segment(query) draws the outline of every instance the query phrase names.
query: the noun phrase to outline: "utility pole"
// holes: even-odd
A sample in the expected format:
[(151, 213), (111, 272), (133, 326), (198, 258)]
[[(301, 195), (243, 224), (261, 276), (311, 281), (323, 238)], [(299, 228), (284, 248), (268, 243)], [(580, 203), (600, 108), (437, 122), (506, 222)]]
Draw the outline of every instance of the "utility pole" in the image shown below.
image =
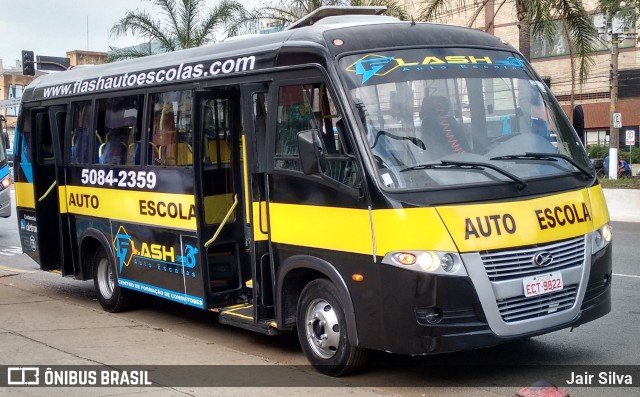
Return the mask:
[(617, 179), (618, 175), (618, 157), (619, 135), (619, 124), (617, 108), (618, 94), (618, 65), (619, 43), (619, 34), (614, 31), (612, 34), (611, 42), (612, 48), (611, 52), (610, 99), (610, 126), (609, 147), (610, 145), (608, 163), (609, 173), (609, 178), (613, 179)]

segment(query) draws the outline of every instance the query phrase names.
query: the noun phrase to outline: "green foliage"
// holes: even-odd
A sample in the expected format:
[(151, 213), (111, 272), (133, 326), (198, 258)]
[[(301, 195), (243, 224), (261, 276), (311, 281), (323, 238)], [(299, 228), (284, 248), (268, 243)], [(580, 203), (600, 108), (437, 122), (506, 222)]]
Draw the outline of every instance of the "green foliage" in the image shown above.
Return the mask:
[(599, 180), (600, 183), (604, 189), (640, 189), (640, 177), (633, 176), (631, 177), (624, 177), (616, 179), (610, 179), (606, 177), (600, 177)]
[[(154, 12), (150, 13), (143, 10), (128, 11), (111, 29), (111, 33), (116, 37), (125, 35), (129, 33), (150, 42), (158, 43), (161, 49), (166, 52), (195, 47), (216, 41), (216, 33), (227, 26), (238, 15), (244, 12), (242, 4), (235, 0), (219, 0), (218, 4), (209, 10), (205, 9), (206, 5), (205, 0), (145, 0), (153, 4)], [(118, 52), (116, 51), (110, 60), (115, 60), (150, 55), (144, 48), (133, 48)]]
[[(623, 158), (630, 163), (640, 163), (640, 148), (633, 147), (630, 152), (628, 147), (622, 147), (618, 149), (618, 154), (619, 158)], [(604, 159), (609, 153), (609, 145), (588, 145), (587, 150), (590, 159)]]
[(609, 146), (607, 145), (590, 145), (587, 147), (587, 151), (590, 159), (602, 159), (608, 154), (609, 150)]

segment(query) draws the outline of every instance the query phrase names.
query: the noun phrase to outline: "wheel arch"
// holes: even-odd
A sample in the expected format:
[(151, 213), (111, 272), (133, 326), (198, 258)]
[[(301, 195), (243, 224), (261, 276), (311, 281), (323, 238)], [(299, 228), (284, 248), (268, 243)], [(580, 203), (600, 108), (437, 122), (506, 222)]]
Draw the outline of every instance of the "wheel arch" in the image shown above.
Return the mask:
[(80, 240), (80, 273), (78, 278), (82, 280), (89, 280), (93, 278), (93, 260), (96, 252), (100, 245), (104, 248), (111, 261), (114, 261), (114, 255), (111, 244), (110, 244), (108, 239), (103, 233), (96, 229), (91, 228), (86, 230), (83, 234)]
[(280, 267), (277, 278), (276, 297), (276, 321), (279, 329), (286, 329), (295, 324), (297, 305), (302, 291), (307, 284), (314, 280), (321, 278), (329, 279), (336, 288), (345, 314), (350, 344), (357, 345), (358, 340), (354, 306), (348, 288), (344, 279), (332, 264), (322, 259), (308, 255), (295, 255), (286, 259)]

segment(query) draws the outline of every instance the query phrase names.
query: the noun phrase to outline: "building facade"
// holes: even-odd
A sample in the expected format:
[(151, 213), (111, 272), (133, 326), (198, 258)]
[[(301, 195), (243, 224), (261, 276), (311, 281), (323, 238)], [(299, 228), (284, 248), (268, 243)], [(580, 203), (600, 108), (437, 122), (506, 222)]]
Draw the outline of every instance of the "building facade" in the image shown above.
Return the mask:
[[(25, 76), (22, 72), (22, 65), (20, 61), (16, 61), (14, 66), (9, 66), (5, 67), (3, 61), (0, 59), (0, 102), (15, 99), (20, 99), (24, 88), (34, 80), (38, 76), (45, 74), (45, 72), (37, 71), (35, 76)], [(97, 64), (105, 63), (107, 58), (107, 53), (102, 52), (84, 51), (76, 50), (67, 52), (67, 56), (70, 60), (71, 67), (80, 65)], [(6, 118), (6, 129), (11, 141), (11, 147), (13, 147), (13, 137), (18, 114), (18, 106), (2, 106), (0, 109), (0, 114)]]
[[(593, 55), (594, 63), (590, 69), (587, 81), (583, 84), (576, 83), (573, 87), (574, 105), (582, 105), (585, 117), (585, 141), (586, 145), (597, 144), (609, 144), (610, 114), (611, 99), (610, 95), (611, 49), (611, 36), (608, 31), (603, 13), (599, 11), (595, 0), (584, 0), (583, 4), (601, 33), (597, 49)], [(619, 131), (621, 150), (626, 148), (625, 137), (627, 131), (632, 131), (635, 135), (635, 146), (638, 147), (638, 133), (640, 122), (640, 54), (636, 33), (636, 26), (626, 26), (619, 46), (618, 66), (619, 90), (617, 110), (622, 116), (622, 127)], [(478, 7), (482, 2), (467, 2), (467, 6), (451, 1), (451, 7), (443, 12), (438, 22), (463, 26), (469, 26), (489, 32), (517, 48), (519, 43), (516, 16), (515, 1), (503, 2), (489, 0), (484, 8), (478, 13)], [(558, 20), (557, 34), (551, 44), (538, 42), (532, 38), (531, 49), (531, 62), (537, 73), (550, 82), (550, 87), (562, 105), (567, 115), (572, 116), (571, 102), (572, 90), (571, 63), (568, 45)], [(614, 20), (614, 27), (618, 27), (622, 21)]]

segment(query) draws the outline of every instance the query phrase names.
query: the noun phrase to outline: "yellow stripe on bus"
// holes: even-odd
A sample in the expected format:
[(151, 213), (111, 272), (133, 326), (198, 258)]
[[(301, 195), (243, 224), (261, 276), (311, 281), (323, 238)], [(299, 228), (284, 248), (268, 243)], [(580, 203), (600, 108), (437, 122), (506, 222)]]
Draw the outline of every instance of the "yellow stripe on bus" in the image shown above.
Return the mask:
[(35, 209), (34, 187), (32, 183), (18, 182), (14, 183), (15, 190), (16, 206), (18, 207)]
[(345, 252), (372, 254), (372, 240), (369, 214), (367, 210), (345, 208), (273, 203), (269, 203), (269, 210), (271, 238), (273, 242), (287, 244), (335, 250)]
[[(384, 209), (372, 211), (373, 228), (375, 233), (375, 254), (380, 257), (392, 251), (411, 250), (429, 250), (473, 252), (545, 243), (584, 235), (608, 222), (609, 218), (601, 187), (595, 187), (533, 199), (487, 204), (474, 204), (420, 208)], [(269, 204), (272, 242), (371, 255), (373, 247), (369, 214), (368, 210), (276, 203)], [(254, 227), (255, 240), (264, 240), (267, 236)], [(254, 220), (259, 219), (258, 212), (260, 203), (254, 203)]]
[(604, 195), (601, 185), (597, 185), (592, 187), (588, 189), (589, 196), (591, 204), (592, 210), (594, 229), (598, 229), (599, 228), (610, 221), (610, 217), (608, 209)]
[[(91, 216), (172, 228), (196, 230), (196, 215), (193, 195), (153, 192), (146, 192), (78, 186), (66, 186), (66, 201), (68, 212), (73, 214)], [(63, 194), (63, 189), (58, 192)], [(61, 202), (61, 210), (64, 208)], [(216, 216), (212, 214), (212, 218)]]
[(455, 246), (445, 226), (439, 216), (435, 208), (429, 207), (415, 208), (373, 210), (373, 215), (376, 245), (376, 255), (383, 256), (389, 252), (403, 250), (428, 250), (455, 251)]
[[(594, 230), (594, 215), (601, 222), (604, 215), (594, 213), (589, 198), (589, 193), (585, 188), (581, 190), (533, 199), (498, 203), (438, 207), (438, 211), (449, 230), (460, 252), (471, 252), (529, 245), (537, 243), (544, 243), (581, 236)], [(602, 204), (598, 203), (595, 207), (598, 211), (603, 211)], [(594, 192), (594, 199), (599, 200)]]

